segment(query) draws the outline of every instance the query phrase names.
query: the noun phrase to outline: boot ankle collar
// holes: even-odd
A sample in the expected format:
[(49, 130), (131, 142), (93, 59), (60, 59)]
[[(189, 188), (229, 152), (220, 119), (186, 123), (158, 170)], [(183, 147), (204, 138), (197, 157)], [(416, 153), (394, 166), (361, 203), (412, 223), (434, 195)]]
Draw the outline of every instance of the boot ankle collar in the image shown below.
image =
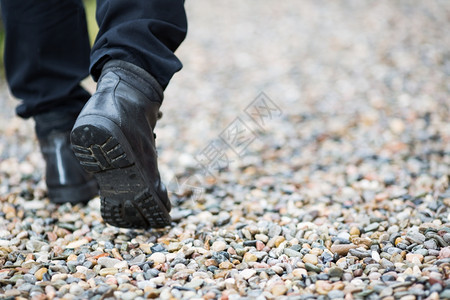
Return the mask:
[(160, 104), (163, 99), (163, 90), (161, 86), (153, 76), (149, 73), (143, 69), (131, 63), (125, 61), (119, 60), (110, 60), (104, 65), (99, 81), (100, 82), (102, 78), (107, 72), (112, 71), (116, 71), (123, 72), (132, 77), (135, 82), (133, 84), (137, 88), (141, 90), (146, 94), (149, 95), (153, 93), (156, 93), (160, 99)]

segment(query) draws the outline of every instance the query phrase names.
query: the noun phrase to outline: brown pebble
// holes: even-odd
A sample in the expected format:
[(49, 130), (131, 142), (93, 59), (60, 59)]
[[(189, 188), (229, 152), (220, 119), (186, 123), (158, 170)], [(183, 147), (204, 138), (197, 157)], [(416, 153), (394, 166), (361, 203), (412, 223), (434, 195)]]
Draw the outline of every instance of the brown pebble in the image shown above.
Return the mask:
[(47, 233), (47, 237), (50, 242), (52, 242), (56, 241), (58, 237), (57, 236), (54, 232), (47, 232), (46, 235)]
[(44, 274), (48, 271), (48, 269), (44, 267), (45, 268), (41, 268), (33, 275), (37, 278), (36, 279), (40, 281), (44, 279), (43, 278)]
[(415, 264), (419, 264), (422, 263), (424, 258), (423, 255), (419, 254), (408, 253), (406, 256), (406, 260), (410, 262)]
[(101, 276), (114, 275), (118, 272), (118, 269), (114, 268), (104, 268), (99, 271), (99, 275)]
[(146, 287), (146, 289), (144, 289), (145, 293), (149, 293), (147, 294), (147, 298), (152, 299), (158, 298), (160, 295), (161, 291), (150, 287)]
[(113, 248), (111, 252), (112, 253), (114, 258), (121, 260), (123, 260), (123, 258), (119, 252), (119, 251), (117, 248)]
[(309, 263), (315, 265), (318, 263), (318, 259), (316, 255), (312, 254), (306, 254), (305, 256), (304, 254), (303, 261), (305, 263)]
[(231, 271), (227, 270), (223, 270), (225, 271), (221, 271), (214, 274), (214, 279), (223, 278), (225, 278), (228, 274)]
[(347, 255), (350, 249), (354, 249), (358, 247), (357, 246), (353, 244), (335, 244), (331, 246), (331, 252), (336, 253), (343, 256), (343, 255)]
[(76, 278), (78, 278), (84, 280), (86, 279), (86, 274), (78, 272), (77, 272), (72, 275), (72, 276)]
[(278, 236), (275, 240), (275, 247), (278, 247), (281, 243), (285, 241), (285, 237), (281, 236)]
[(256, 262), (258, 260), (256, 255), (253, 254), (249, 252), (245, 253), (245, 254), (243, 258), (243, 262)]
[(331, 291), (332, 287), (332, 285), (326, 281), (322, 280), (318, 280), (315, 285), (316, 289), (316, 292), (321, 295), (326, 295)]
[(16, 210), (13, 205), (8, 204), (4, 204), (3, 209), (3, 213), (6, 214), (10, 214), (15, 216), (16, 214)]
[(358, 227), (354, 226), (352, 227), (351, 227), (349, 232), (351, 236), (358, 236), (360, 235), (360, 231)]
[(265, 279), (265, 280), (269, 279), (269, 275), (264, 271), (262, 271), (259, 276), (260, 276), (261, 279)]
[(149, 244), (148, 244), (142, 243), (144, 244), (140, 244), (139, 247), (145, 254), (151, 254), (151, 248)]
[(369, 238), (368, 237), (362, 238), (354, 236), (351, 239), (352, 243), (357, 245), (361, 247), (367, 247), (367, 248), (371, 246), (372, 244), (372, 240)]
[(76, 255), (72, 253), (73, 254), (71, 254), (67, 257), (67, 261), (76, 261), (77, 259), (77, 255)]
[(232, 269), (234, 265), (232, 263), (228, 261), (225, 261), (221, 263), (219, 265), (220, 270), (221, 269)]
[(58, 237), (62, 237), (63, 238), (68, 235), (72, 233), (68, 230), (63, 228), (58, 228), (54, 231), (55, 233)]
[(341, 281), (337, 282), (336, 282), (332, 284), (332, 289), (335, 290), (343, 290), (345, 288), (345, 284)]
[(218, 262), (216, 260), (212, 259), (207, 259), (204, 263), (205, 266), (207, 267), (212, 266), (216, 266), (216, 267), (218, 266)]
[(288, 288), (283, 284), (277, 284), (272, 287), (271, 292), (274, 296), (281, 296), (285, 294), (288, 290)]
[(230, 247), (227, 249), (227, 252), (231, 255), (236, 255), (237, 254), (234, 248)]
[(319, 248), (314, 248), (308, 253), (311, 254), (312, 254), (316, 256), (320, 256), (323, 252), (323, 250)]
[(300, 277), (301, 279), (302, 275), (307, 276), (307, 270), (302, 268), (297, 268), (292, 271), (292, 275), (296, 276), (294, 277)]

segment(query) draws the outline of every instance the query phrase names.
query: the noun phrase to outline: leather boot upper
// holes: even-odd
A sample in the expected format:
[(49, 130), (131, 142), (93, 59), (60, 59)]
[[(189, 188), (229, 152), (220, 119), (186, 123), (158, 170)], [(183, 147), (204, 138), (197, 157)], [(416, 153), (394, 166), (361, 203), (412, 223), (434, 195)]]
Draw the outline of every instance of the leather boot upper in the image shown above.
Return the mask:
[(96, 182), (92, 175), (84, 171), (75, 157), (70, 144), (70, 131), (64, 132), (55, 131), (46, 136), (38, 138), (41, 150), (46, 163), (46, 182), (50, 200), (57, 203), (72, 202), (70, 203), (86, 202), (97, 195), (98, 189)]
[(97, 91), (83, 109), (78, 119), (88, 116), (103, 117), (108, 119), (117, 125), (127, 139), (135, 155), (135, 160), (142, 168), (146, 172), (145, 176), (149, 179), (157, 192), (164, 201), (168, 203), (167, 193), (164, 186), (161, 182), (157, 164), (157, 155), (155, 144), (153, 129), (155, 128), (159, 110), (163, 96), (162, 89), (153, 77), (142, 69), (126, 62), (118, 61), (110, 61), (104, 67), (97, 86)]

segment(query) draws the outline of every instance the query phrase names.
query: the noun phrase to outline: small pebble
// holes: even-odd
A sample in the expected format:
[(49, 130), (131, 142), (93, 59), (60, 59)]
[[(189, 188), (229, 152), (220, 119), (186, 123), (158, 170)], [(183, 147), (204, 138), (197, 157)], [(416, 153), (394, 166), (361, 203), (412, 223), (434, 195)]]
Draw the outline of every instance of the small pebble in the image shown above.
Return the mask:
[(245, 253), (245, 254), (243, 258), (243, 262), (256, 262), (258, 260), (256, 255), (252, 253), (249, 252)]
[(43, 280), (43, 277), (46, 272), (47, 274), (48, 269), (46, 268), (40, 268), (34, 275), (36, 279), (40, 281)]
[(223, 241), (215, 241), (212, 245), (211, 249), (214, 251), (218, 252), (223, 251), (227, 248), (227, 244)]
[(285, 285), (279, 284), (277, 284), (273, 286), (271, 290), (272, 295), (275, 296), (275, 297), (284, 295), (288, 290), (288, 289)]
[(247, 280), (252, 277), (256, 274), (256, 271), (252, 269), (247, 269), (243, 270), (240, 274), (245, 280)]
[(306, 254), (303, 258), (303, 262), (308, 263), (315, 265), (317, 265), (318, 261), (318, 259), (316, 255), (310, 254)]
[(160, 252), (156, 252), (151, 255), (149, 259), (154, 262), (155, 265), (161, 264), (165, 262), (166, 260), (166, 258), (164, 254)]

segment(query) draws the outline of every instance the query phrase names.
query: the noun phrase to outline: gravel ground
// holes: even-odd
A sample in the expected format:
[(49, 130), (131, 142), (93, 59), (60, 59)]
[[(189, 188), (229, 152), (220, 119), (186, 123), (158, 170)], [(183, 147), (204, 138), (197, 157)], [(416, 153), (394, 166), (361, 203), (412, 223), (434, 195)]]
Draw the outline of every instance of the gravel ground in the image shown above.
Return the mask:
[(48, 202), (42, 177), (44, 165), (33, 135), (33, 121), (22, 121), (13, 116), (14, 103), (3, 85), (0, 127), (0, 294), (2, 298), (65, 299), (133, 299), (137, 298), (270, 299), (281, 297), (303, 299), (450, 299), (450, 100), (450, 37), (449, 33), (450, 6), (448, 1), (304, 1), (232, 0), (226, 2), (199, 0), (186, 3), (191, 26), (188, 38), (177, 53), (186, 67), (173, 80), (166, 92), (164, 115), (157, 129), (161, 171), (168, 184), (174, 206), (172, 227), (162, 230), (125, 230), (105, 225), (99, 214), (99, 199), (93, 199), (87, 206), (55, 205)]

